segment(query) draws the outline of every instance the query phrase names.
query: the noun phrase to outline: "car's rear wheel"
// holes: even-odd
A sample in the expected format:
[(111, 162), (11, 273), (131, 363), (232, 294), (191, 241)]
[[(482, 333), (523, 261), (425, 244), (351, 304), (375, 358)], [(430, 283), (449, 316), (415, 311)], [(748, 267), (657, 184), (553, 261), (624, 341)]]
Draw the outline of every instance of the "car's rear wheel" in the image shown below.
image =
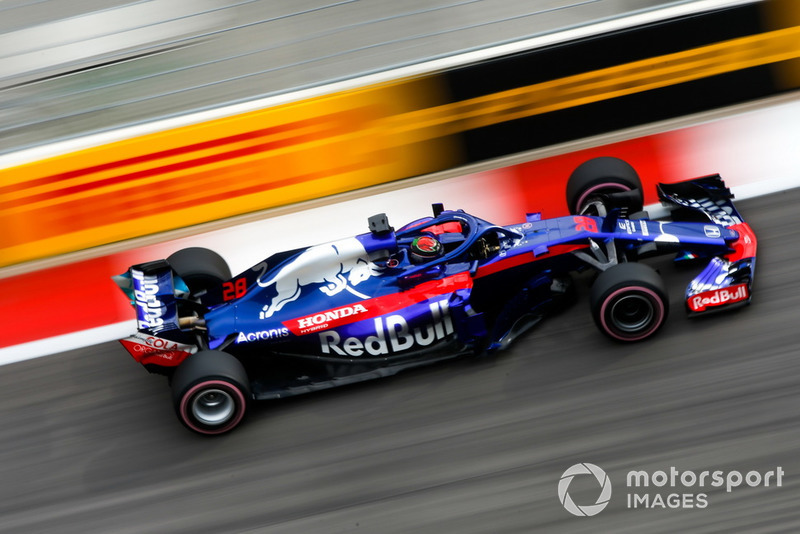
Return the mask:
[(241, 363), (234, 356), (221, 351), (205, 350), (188, 357), (176, 370), (171, 380), (174, 406), (179, 420), (188, 428), (196, 432), (209, 435), (225, 433), (238, 426), (245, 414), (251, 396), (247, 374)]
[(668, 316), (669, 302), (663, 281), (659, 275), (649, 266), (638, 263), (623, 263), (611, 267), (599, 276), (592, 287), (590, 298), (591, 311), (596, 324), (603, 333), (616, 340), (626, 342), (639, 341), (650, 337), (660, 329)]
[[(625, 208), (628, 213), (640, 212), (643, 207), (643, 196), (641, 182), (638, 174), (632, 166), (621, 159), (610, 157), (599, 157), (587, 161), (577, 167), (568, 180), (566, 195), (570, 213), (576, 215), (604, 215), (612, 208)], [(629, 193), (612, 197), (607, 196), (617, 193)]]
[(198, 247), (193, 247), (180, 250), (169, 256), (167, 260), (176, 273), (182, 278), (189, 288), (193, 295), (218, 286), (223, 282), (231, 278), (231, 271), (226, 261), (217, 253), (209, 249)]

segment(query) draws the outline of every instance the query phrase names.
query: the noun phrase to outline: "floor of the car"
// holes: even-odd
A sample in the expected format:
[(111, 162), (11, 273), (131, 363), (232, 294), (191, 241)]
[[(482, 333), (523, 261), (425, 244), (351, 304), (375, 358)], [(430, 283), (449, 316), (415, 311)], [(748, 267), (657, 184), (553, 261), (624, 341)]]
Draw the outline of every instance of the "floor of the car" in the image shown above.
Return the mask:
[(254, 398), (261, 400), (282, 398), (389, 376), (404, 370), (432, 364), (462, 356), (474, 352), (470, 348), (454, 346), (434, 353), (422, 354), (417, 357), (399, 359), (394, 362), (387, 363), (385, 359), (381, 362), (376, 358), (361, 361), (355, 358), (336, 360), (332, 359), (316, 360), (312, 358), (286, 356), (270, 357), (251, 370), (251, 388)]

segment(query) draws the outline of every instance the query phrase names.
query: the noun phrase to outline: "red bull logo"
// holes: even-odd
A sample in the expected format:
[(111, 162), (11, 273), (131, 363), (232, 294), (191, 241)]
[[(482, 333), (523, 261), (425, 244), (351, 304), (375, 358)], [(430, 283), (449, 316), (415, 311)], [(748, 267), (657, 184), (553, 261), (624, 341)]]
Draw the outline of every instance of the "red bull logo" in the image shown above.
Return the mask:
[(156, 328), (164, 325), (164, 321), (162, 317), (164, 308), (163, 304), (158, 298), (158, 294), (160, 290), (158, 276), (154, 275), (146, 275), (142, 272), (137, 270), (131, 269), (131, 275), (133, 283), (135, 302), (138, 309), (138, 320), (137, 325), (139, 329)]
[(722, 306), (744, 301), (749, 298), (749, 291), (746, 283), (739, 285), (717, 289), (701, 293), (693, 296), (688, 299), (687, 303), (692, 312), (703, 312), (709, 307)]
[(289, 263), (283, 267), (269, 280), (263, 281), (259, 278), (257, 282), (260, 287), (274, 287), (276, 294), (271, 303), (263, 307), (259, 314), (259, 319), (268, 319), (288, 304), (298, 299), (304, 287), (318, 287), (319, 291), (328, 296), (334, 296), (343, 291), (347, 291), (361, 299), (366, 299), (370, 297), (356, 290), (355, 286), (381, 273), (379, 268), (371, 262), (362, 244), (356, 238), (349, 238), (326, 244), (310, 247), (302, 252)]
[(327, 330), (319, 333), (320, 346), (322, 354), (357, 357), (362, 356), (380, 356), (398, 353), (419, 347), (427, 347), (454, 334), (454, 327), (449, 312), (448, 300), (441, 300), (429, 304), (429, 310), (432, 318), (430, 322), (421, 326), (411, 327), (402, 315), (391, 315), (374, 319), (374, 334), (362, 338), (358, 337), (348, 337), (343, 340), (339, 333), (333, 330)]

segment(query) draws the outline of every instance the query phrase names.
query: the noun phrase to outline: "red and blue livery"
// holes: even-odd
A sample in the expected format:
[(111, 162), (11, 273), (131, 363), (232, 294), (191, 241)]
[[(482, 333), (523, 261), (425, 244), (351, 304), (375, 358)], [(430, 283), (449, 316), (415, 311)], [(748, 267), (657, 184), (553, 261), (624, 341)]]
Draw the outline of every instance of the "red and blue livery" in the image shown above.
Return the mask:
[(586, 270), (596, 271), (589, 298), (593, 318), (601, 333), (618, 342), (640, 342), (656, 333), (669, 315), (670, 299), (660, 275), (645, 261), (650, 257), (672, 254), (677, 262), (701, 262), (700, 271), (686, 290), (685, 307), (691, 316), (730, 309), (750, 303), (757, 240), (732, 203), (732, 195), (718, 175), (672, 184), (659, 184), (658, 194), (671, 216), (656, 221), (642, 211), (643, 197), (639, 177), (628, 163), (614, 158), (596, 158), (577, 167), (566, 187), (571, 215), (547, 220), (532, 212), (519, 224), (499, 226), (462, 211), (451, 211), (434, 204), (432, 215), (394, 230), (383, 213), (370, 218), (364, 234), (273, 255), (234, 277), (222, 257), (207, 249), (195, 248), (180, 250), (167, 259), (132, 266), (115, 280), (129, 297), (137, 313), (138, 332), (120, 342), (149, 371), (169, 375), (177, 417), (190, 429), (203, 434), (221, 434), (239, 425), (251, 400), (283, 397), (394, 374), (401, 370), (452, 358), (501, 350), (553, 311), (574, 301), (573, 275)]

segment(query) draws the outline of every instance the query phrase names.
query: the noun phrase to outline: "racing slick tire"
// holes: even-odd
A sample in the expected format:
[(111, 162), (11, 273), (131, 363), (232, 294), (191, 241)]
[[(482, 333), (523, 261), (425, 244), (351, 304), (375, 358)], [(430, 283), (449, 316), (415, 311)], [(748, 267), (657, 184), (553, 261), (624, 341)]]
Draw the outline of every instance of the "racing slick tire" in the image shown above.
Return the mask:
[[(606, 212), (615, 207), (627, 208), (628, 213), (640, 212), (643, 207), (643, 197), (641, 181), (638, 174), (632, 166), (623, 160), (612, 157), (599, 157), (584, 162), (575, 169), (568, 180), (566, 191), (567, 201), (570, 213), (574, 215), (588, 214), (593, 215), (606, 215), (597, 210), (598, 204), (602, 204)], [(630, 195), (623, 199), (620, 204), (609, 205), (607, 198), (603, 199), (601, 195), (623, 192), (630, 191)]]
[(205, 350), (192, 355), (178, 366), (171, 380), (174, 407), (179, 420), (189, 429), (201, 434), (212, 435), (225, 433), (236, 427), (244, 417), (251, 395), (247, 374), (241, 362), (228, 353), (214, 350)]
[(167, 261), (174, 270), (185, 282), (193, 295), (217, 286), (232, 277), (230, 269), (226, 261), (217, 253), (209, 249), (198, 247), (194, 247), (179, 250), (168, 257)]
[(666, 320), (669, 310), (669, 301), (664, 284), (659, 274), (649, 266), (639, 263), (620, 263), (601, 273), (591, 288), (590, 305), (594, 321), (602, 332), (613, 339), (624, 342), (633, 342), (648, 338), (657, 332)]

